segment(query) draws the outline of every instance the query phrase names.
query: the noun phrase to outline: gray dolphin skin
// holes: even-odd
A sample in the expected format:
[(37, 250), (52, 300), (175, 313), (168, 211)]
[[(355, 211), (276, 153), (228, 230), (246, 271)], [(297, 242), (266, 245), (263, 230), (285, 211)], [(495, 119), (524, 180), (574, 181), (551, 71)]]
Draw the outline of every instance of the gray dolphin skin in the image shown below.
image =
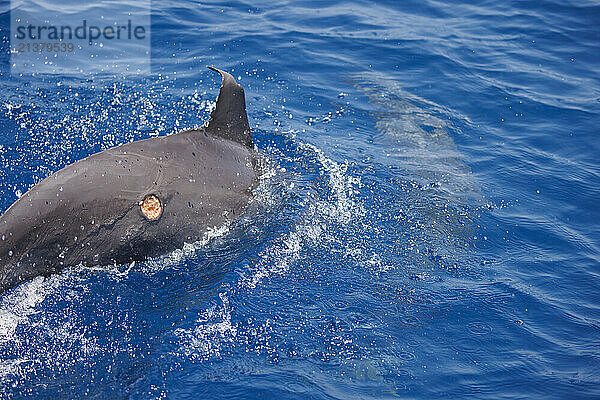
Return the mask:
[(127, 263), (161, 255), (201, 239), (208, 230), (232, 222), (244, 211), (258, 182), (258, 154), (255, 150), (247, 118), (243, 89), (229, 73), (210, 67), (222, 76), (222, 84), (215, 109), (211, 112), (209, 121), (201, 128), (163, 137), (158, 137), (125, 144), (90, 156), (65, 167), (36, 185), (14, 203), (0, 218), (0, 293), (37, 276), (49, 276), (71, 265), (102, 265)]

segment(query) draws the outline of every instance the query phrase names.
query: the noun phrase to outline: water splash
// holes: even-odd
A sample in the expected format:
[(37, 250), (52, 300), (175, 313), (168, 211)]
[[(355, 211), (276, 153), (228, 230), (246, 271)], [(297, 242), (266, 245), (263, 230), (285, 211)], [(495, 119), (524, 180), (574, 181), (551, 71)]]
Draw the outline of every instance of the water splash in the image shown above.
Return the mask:
[(175, 356), (182, 357), (195, 361), (221, 357), (221, 349), (226, 344), (236, 343), (237, 331), (236, 325), (232, 321), (232, 312), (227, 295), (220, 292), (219, 297), (222, 303), (220, 306), (215, 305), (203, 312), (196, 320), (193, 328), (189, 329), (178, 328), (172, 333), (179, 339), (179, 346)]
[[(364, 214), (364, 210), (354, 197), (356, 193), (356, 187), (360, 187), (360, 178), (347, 174), (347, 165), (340, 164), (327, 157), (322, 151), (312, 144), (296, 141), (297, 148), (303, 155), (315, 159), (319, 176), (324, 176), (327, 181), (326, 192), (321, 192), (314, 190), (310, 191), (302, 214), (299, 218), (292, 231), (278, 238), (273, 245), (264, 250), (259, 256), (259, 260), (257, 264), (250, 267), (251, 271), (245, 275), (239, 284), (251, 289), (256, 287), (262, 280), (270, 276), (284, 274), (289, 270), (291, 265), (301, 257), (303, 249), (312, 247), (322, 240), (329, 240), (327, 232), (328, 224), (347, 224)], [(330, 198), (327, 193), (332, 193)]]

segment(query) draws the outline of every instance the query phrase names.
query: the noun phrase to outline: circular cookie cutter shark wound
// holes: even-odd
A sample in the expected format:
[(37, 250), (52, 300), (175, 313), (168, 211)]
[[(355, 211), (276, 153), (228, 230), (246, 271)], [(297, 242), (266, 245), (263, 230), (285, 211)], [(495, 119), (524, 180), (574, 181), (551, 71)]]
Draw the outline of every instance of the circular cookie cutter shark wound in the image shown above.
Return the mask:
[(155, 221), (159, 219), (162, 214), (162, 205), (159, 198), (156, 195), (152, 194), (145, 197), (140, 203), (140, 209), (143, 215), (150, 221)]
[(61, 169), (30, 189), (0, 216), (0, 273), (0, 292), (40, 275), (45, 276), (59, 272), (68, 265), (104, 265), (137, 261), (161, 255), (182, 247), (185, 243), (200, 240), (209, 228), (230, 223), (244, 211), (258, 182), (258, 154), (254, 147), (246, 112), (244, 89), (226, 72), (210, 67), (221, 75), (222, 82), (215, 109), (211, 112), (209, 120), (199, 129), (128, 143), (90, 156)]

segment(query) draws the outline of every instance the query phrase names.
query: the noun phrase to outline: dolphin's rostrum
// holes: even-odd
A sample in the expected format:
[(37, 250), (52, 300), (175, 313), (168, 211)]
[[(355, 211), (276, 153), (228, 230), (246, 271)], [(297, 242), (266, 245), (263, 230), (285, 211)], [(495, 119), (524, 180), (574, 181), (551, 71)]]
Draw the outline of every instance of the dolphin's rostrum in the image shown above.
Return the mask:
[(0, 292), (40, 275), (48, 276), (70, 265), (101, 265), (132, 262), (163, 254), (201, 239), (206, 231), (232, 221), (244, 211), (258, 182), (256, 167), (257, 160), (247, 117), (243, 89), (229, 73), (210, 67), (221, 74), (222, 84), (215, 109), (211, 112), (209, 122), (199, 129), (125, 144), (90, 156), (74, 163), (49, 176), (16, 201), (0, 218)]

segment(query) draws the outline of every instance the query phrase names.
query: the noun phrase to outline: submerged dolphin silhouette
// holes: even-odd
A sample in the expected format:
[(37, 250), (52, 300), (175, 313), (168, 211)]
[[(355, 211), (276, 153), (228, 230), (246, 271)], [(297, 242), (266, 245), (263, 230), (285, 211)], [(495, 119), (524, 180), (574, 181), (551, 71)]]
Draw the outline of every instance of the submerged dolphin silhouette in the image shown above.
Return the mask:
[(257, 184), (257, 159), (247, 118), (243, 89), (229, 73), (208, 67), (221, 74), (222, 82), (215, 109), (211, 112), (209, 122), (199, 129), (125, 144), (90, 156), (64, 168), (37, 184), (11, 206), (0, 218), (0, 292), (40, 275), (48, 276), (70, 265), (101, 265), (136, 261), (163, 254), (200, 239), (210, 228), (228, 223), (238, 217), (246, 207)]

